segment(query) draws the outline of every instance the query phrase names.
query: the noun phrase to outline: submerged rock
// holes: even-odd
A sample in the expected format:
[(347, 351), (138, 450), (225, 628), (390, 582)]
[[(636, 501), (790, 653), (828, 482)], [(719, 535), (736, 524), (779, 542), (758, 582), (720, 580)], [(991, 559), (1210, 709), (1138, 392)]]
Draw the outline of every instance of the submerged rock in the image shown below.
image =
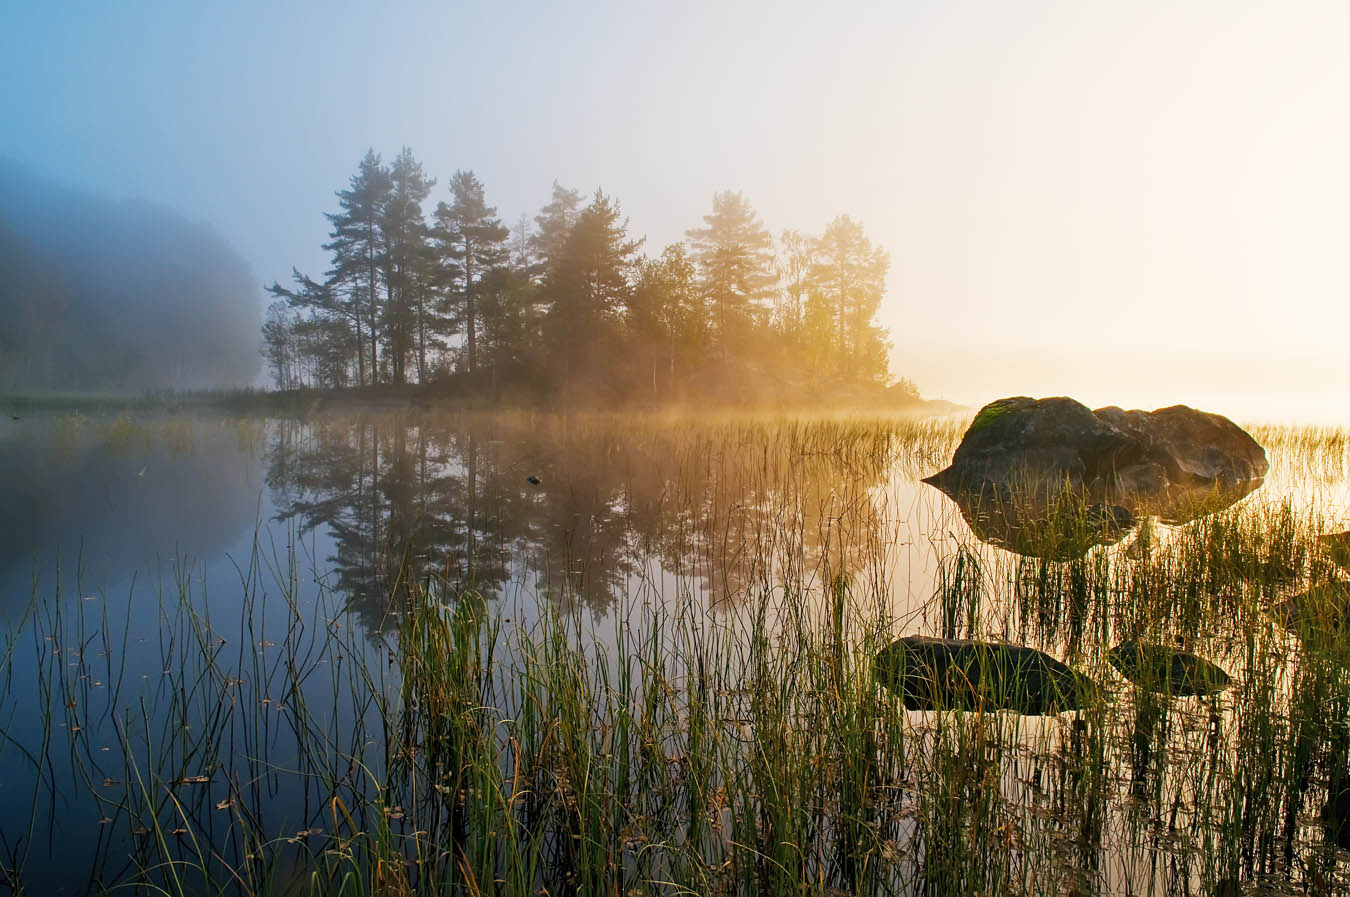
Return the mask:
[(1342, 567), (1350, 568), (1350, 531), (1318, 535), (1318, 541), (1332, 561)]
[(884, 648), (874, 660), (874, 673), (885, 686), (901, 696), (907, 710), (955, 710), (978, 711), (1012, 710), (1030, 716), (1078, 709), (1096, 697), (1096, 686), (1091, 680), (1047, 654), (1029, 647), (971, 640), (907, 636)]
[(975, 416), (946, 469), (923, 480), (953, 498), (979, 538), (1022, 553), (1050, 557), (1079, 556), (1093, 545), (1115, 543), (1130, 531), (1139, 517), (1155, 516), (1167, 524), (1182, 524), (1229, 506), (1259, 486), (1268, 468), (1264, 450), (1251, 436), (1224, 417), (1178, 405), (1149, 412), (1107, 407), (1094, 412), (1073, 399), (1014, 397), (989, 403)]
[(1128, 641), (1112, 649), (1108, 656), (1110, 663), (1127, 679), (1138, 687), (1152, 692), (1182, 697), (1215, 694), (1224, 690), (1231, 684), (1231, 678), (1222, 668), (1192, 653), (1162, 645)]
[(1321, 814), (1322, 823), (1328, 840), (1343, 849), (1350, 850), (1350, 783), (1345, 782), (1343, 773), (1335, 773), (1328, 789), (1328, 797)]
[(1302, 639), (1324, 640), (1335, 636), (1342, 631), (1350, 614), (1350, 583), (1342, 581), (1331, 581), (1317, 584), (1305, 591), (1269, 608), (1267, 612), (1276, 620)]

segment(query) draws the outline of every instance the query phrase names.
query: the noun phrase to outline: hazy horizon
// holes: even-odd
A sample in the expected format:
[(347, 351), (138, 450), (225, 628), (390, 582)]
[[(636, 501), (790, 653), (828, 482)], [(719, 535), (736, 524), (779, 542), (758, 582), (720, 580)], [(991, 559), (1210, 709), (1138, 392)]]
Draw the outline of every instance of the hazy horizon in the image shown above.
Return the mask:
[(242, 4), (209, 10), (149, 2), (114, 10), (56, 2), (13, 10), (0, 41), (1, 154), (49, 179), (115, 197), (138, 197), (214, 227), (248, 262), (260, 287), (300, 269), (322, 273), (328, 212), (367, 147), (389, 158), (408, 145), (438, 181), (430, 203), (443, 199), (452, 172), (472, 168), (505, 221), (537, 213), (553, 183), (614, 196), (653, 256), (707, 214), (716, 190), (741, 190), (775, 236), (788, 226), (817, 233), (838, 214), (851, 214), (892, 258), (880, 320), (893, 340), (892, 373), (912, 379), (924, 394), (971, 404), (1008, 394), (1071, 394), (1093, 405), (1193, 404), (1239, 417), (1345, 420), (1350, 383), (1340, 344), (1350, 322), (1350, 272), (1339, 261), (1350, 203), (1350, 125), (1337, 91), (1350, 77), (1344, 46), (1350, 11), (1330, 4), (1142, 4), (1088, 8), (1072, 3), (849, 5), (826, 13), (807, 5), (691, 5), (678, 16), (598, 5), (505, 12), (490, 4), (453, 8)]

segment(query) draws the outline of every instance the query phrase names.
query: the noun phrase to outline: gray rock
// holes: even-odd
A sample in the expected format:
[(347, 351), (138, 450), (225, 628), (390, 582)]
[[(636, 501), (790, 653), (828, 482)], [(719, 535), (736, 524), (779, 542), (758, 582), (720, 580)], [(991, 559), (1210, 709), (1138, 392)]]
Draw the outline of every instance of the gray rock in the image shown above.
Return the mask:
[[(1136, 517), (1157, 516), (1163, 523), (1181, 524), (1228, 506), (1260, 485), (1268, 467), (1264, 449), (1247, 433), (1225, 417), (1178, 405), (1149, 412), (1107, 407), (1094, 412), (1075, 400), (1063, 397), (1040, 399), (1016, 397), (994, 401), (980, 410), (965, 433), (948, 468), (924, 480), (955, 499), (979, 535), (976, 518), (1011, 521), (1012, 530), (1024, 532), (1054, 515), (1075, 515), (1087, 523), (1069, 543), (1072, 549), (1116, 541), (1128, 532)], [(1016, 532), (1004, 541), (1014, 546), (1028, 541)], [(1052, 523), (1050, 530), (1066, 528)]]

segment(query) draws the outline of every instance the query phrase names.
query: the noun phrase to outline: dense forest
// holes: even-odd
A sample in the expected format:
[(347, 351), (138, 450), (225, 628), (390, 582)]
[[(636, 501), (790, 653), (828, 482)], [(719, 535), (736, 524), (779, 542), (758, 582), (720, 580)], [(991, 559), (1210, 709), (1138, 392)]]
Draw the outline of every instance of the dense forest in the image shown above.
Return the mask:
[(710, 213), (680, 241), (650, 255), (632, 234), (618, 201), (599, 190), (588, 198), (555, 182), (551, 197), (535, 217), (504, 225), (472, 171), (456, 171), (449, 181), (448, 196), (426, 210), (436, 184), (406, 147), (389, 165), (368, 151), (329, 218), (331, 267), (320, 279), (295, 270), (292, 283), (267, 288), (275, 298), (264, 318), (262, 351), (279, 389), (425, 384), (451, 392), (492, 397), (617, 401), (659, 401), (701, 399), (790, 401), (874, 397), (906, 402), (918, 397), (907, 379), (888, 387), (888, 342), (876, 319), (890, 259), (849, 215), (837, 216), (818, 237), (788, 229), (776, 241), (741, 193), (716, 193)]

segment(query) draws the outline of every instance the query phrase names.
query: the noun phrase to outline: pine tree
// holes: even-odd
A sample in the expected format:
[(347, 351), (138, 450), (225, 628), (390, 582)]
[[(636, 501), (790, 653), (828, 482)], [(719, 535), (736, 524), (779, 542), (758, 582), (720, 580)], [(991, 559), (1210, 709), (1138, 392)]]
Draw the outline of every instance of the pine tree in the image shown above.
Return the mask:
[(580, 213), (582, 197), (580, 192), (563, 187), (554, 180), (550, 201), (535, 218), (536, 230), (531, 239), (533, 262), (531, 274), (537, 281), (546, 278), (551, 265), (559, 256)]
[(652, 393), (658, 393), (658, 369), (666, 367), (668, 389), (673, 389), (677, 379), (677, 363), (682, 360), (686, 369), (698, 360), (702, 347), (706, 317), (695, 269), (683, 243), (677, 243), (666, 247), (659, 258), (644, 260), (640, 265), (627, 315), (627, 325), (634, 344), (629, 356), (648, 362), (642, 375), (650, 374)]
[(438, 203), (433, 237), (447, 260), (443, 268), (448, 295), (457, 319), (463, 322), (466, 330), (466, 370), (471, 373), (477, 369), (477, 349), (480, 315), (478, 300), (483, 278), (496, 268), (505, 264), (508, 258), (507, 240), (509, 231), (496, 216), (496, 209), (487, 205), (483, 186), (471, 171), (457, 171), (451, 180), (452, 201)]
[(814, 260), (810, 273), (811, 290), (820, 300), (822, 309), (827, 309), (834, 328), (833, 353), (837, 372), (846, 379), (856, 381), (877, 381), (886, 379), (886, 352), (884, 332), (873, 322), (885, 292), (885, 280), (889, 267), (889, 256), (883, 249), (874, 246), (864, 233), (861, 224), (842, 214), (832, 221), (824, 233), (814, 244)]
[(566, 382), (588, 375), (601, 347), (612, 341), (616, 325), (630, 295), (630, 276), (641, 241), (628, 240), (626, 219), (620, 220), (621, 213), (619, 204), (597, 189), (592, 201), (579, 215), (552, 265), (545, 294), (549, 302), (547, 339)]
[[(300, 371), (310, 371), (308, 382), (317, 385), (347, 384), (352, 362), (356, 358), (358, 372), (362, 372), (363, 345), (361, 339), (361, 324), (365, 316), (363, 298), (357, 293), (344, 289), (339, 282), (330, 281), (322, 284), (293, 268), (294, 288), (286, 288), (275, 282), (265, 289), (280, 301), (269, 308), (269, 316), (281, 304), (302, 314), (285, 318), (288, 329), (283, 335), (280, 318), (265, 325), (265, 339), (274, 340), (285, 336), (294, 374), (289, 378), (293, 386), (305, 385), (306, 379)], [(318, 375), (319, 370), (323, 371), (322, 384)]]
[[(360, 309), (355, 321), (357, 343), (367, 342), (369, 349), (369, 383), (376, 383), (379, 378), (378, 350), (382, 315), (380, 292), (382, 280), (381, 270), (386, 250), (384, 224), (385, 209), (392, 191), (392, 182), (378, 155), (371, 148), (361, 161), (357, 172), (350, 180), (348, 189), (338, 192), (339, 212), (326, 214), (332, 226), (331, 241), (322, 247), (333, 253), (333, 266), (329, 273), (329, 282), (347, 292), (349, 304)], [(358, 381), (367, 382), (367, 360), (363, 355), (364, 350), (358, 350)]]
[(714, 334), (720, 356), (725, 360), (729, 347), (745, 345), (752, 331), (765, 314), (764, 304), (773, 297), (777, 276), (774, 263), (772, 237), (740, 192), (722, 191), (714, 196), (712, 214), (704, 216), (705, 227), (686, 231), (711, 309)]
[(429, 264), (428, 229), (423, 216), (422, 205), (436, 182), (428, 178), (408, 147), (404, 147), (389, 168), (390, 193), (384, 208), (382, 227), (385, 252), (383, 257), (384, 279), (386, 289), (385, 328), (393, 381), (400, 384), (406, 382), (407, 357), (415, 351), (419, 381), (425, 379), (427, 367), (426, 347), (429, 324), (427, 310), (429, 295)]

